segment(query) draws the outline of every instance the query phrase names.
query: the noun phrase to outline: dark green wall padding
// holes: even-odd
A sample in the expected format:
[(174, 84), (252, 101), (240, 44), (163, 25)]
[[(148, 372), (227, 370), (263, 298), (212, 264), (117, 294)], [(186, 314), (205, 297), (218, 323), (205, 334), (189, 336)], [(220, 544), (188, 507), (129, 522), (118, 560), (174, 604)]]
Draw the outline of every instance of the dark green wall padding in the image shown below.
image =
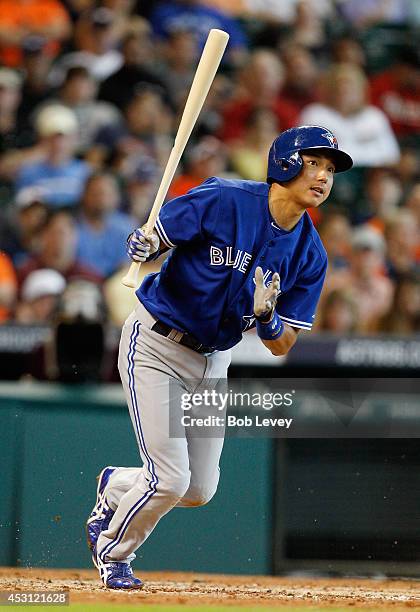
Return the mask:
[[(80, 387), (67, 387), (50, 384), (0, 384), (0, 409), (2, 428), (0, 436), (0, 463), (2, 470), (0, 505), (0, 565), (91, 568), (90, 556), (85, 541), (84, 524), (95, 499), (96, 475), (104, 465), (139, 466), (137, 447), (120, 386)], [(174, 509), (164, 518), (139, 551), (135, 565), (138, 569), (263, 574), (272, 570), (272, 497), (273, 441), (264, 439), (227, 439), (223, 453), (219, 490), (211, 502), (205, 507)]]

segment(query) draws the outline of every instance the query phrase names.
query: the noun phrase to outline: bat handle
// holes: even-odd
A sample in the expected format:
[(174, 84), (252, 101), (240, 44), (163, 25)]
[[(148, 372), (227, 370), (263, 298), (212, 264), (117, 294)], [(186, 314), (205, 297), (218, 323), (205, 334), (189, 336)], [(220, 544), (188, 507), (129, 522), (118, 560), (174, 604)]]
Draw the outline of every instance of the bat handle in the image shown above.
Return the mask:
[(138, 274), (141, 264), (140, 262), (135, 262), (133, 261), (130, 266), (129, 270), (122, 280), (123, 285), (130, 288), (136, 288), (138, 285)]
[[(137, 262), (133, 261), (130, 266), (129, 270), (122, 280), (122, 284), (130, 288), (137, 288), (138, 284), (138, 273), (141, 266), (141, 262)], [(152, 236), (153, 232), (153, 228), (156, 221), (157, 214), (151, 214), (144, 228), (144, 234), (148, 237)]]

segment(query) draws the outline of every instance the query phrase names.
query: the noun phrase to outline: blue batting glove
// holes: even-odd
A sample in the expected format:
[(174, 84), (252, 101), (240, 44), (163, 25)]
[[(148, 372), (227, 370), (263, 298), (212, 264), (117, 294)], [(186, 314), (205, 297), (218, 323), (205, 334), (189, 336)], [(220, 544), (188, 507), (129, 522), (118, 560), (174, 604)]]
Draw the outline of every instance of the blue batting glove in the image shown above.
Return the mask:
[(142, 228), (138, 228), (127, 238), (127, 254), (133, 261), (141, 263), (146, 261), (152, 254), (158, 251), (160, 243), (159, 237), (154, 231), (150, 236), (146, 236)]

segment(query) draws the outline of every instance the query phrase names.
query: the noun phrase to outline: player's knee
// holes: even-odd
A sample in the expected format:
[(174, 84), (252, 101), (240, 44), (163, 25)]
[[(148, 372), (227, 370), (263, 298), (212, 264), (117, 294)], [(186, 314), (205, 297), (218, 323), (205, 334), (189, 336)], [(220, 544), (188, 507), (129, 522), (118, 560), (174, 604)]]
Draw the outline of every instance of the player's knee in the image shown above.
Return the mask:
[(176, 501), (182, 498), (188, 490), (190, 482), (190, 473), (184, 475), (184, 474), (174, 477), (169, 481), (157, 486), (160, 490), (166, 497), (171, 498)]
[(202, 486), (194, 485), (190, 486), (182, 499), (182, 505), (194, 507), (195, 506), (202, 506), (208, 503), (213, 497), (216, 492), (217, 488), (217, 483), (216, 486), (210, 487), (212, 488)]

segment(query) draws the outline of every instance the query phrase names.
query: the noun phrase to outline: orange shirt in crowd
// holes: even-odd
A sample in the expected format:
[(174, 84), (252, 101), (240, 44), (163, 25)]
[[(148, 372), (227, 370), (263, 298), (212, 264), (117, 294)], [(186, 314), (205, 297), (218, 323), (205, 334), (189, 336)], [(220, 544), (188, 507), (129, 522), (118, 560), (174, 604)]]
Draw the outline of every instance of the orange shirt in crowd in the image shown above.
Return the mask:
[[(0, 252), (0, 297), (2, 294), (3, 289), (9, 292), (17, 293), (17, 280), (14, 268), (10, 258), (3, 252)], [(7, 306), (0, 305), (0, 323), (7, 321), (10, 317), (10, 310)]]
[(186, 174), (182, 174), (175, 178), (171, 185), (169, 192), (169, 197), (172, 199), (184, 195), (191, 189), (200, 185), (207, 178), (201, 178), (195, 177), (191, 175)]
[[(19, 67), (22, 60), (22, 53), (19, 42), (25, 35), (36, 34), (45, 36), (49, 41), (46, 51), (55, 56), (59, 50), (59, 41), (65, 34), (70, 25), (69, 15), (59, 0), (0, 0), (0, 63), (12, 67)], [(16, 43), (12, 42), (15, 38)], [(10, 42), (1, 42), (5, 40)]]

